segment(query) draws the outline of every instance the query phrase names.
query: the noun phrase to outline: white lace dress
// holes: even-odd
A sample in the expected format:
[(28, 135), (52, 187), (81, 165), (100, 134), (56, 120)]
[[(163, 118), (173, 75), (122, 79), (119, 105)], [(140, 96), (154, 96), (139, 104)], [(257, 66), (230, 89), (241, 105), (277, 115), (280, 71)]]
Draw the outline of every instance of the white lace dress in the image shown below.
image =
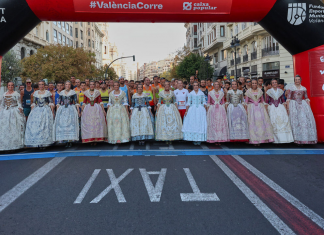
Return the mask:
[(28, 147), (44, 147), (52, 145), (54, 143), (53, 136), (53, 125), (54, 123), (52, 111), (50, 106), (54, 106), (52, 98), (52, 94), (48, 91), (43, 94), (39, 94), (40, 90), (34, 92), (33, 98), (33, 102), (31, 106), (33, 108), (28, 118), (26, 127), (25, 138), (25, 145)]
[(60, 92), (57, 106), (58, 108), (56, 114), (54, 126), (55, 140), (60, 143), (69, 142), (74, 142), (79, 141), (79, 124), (78, 113), (77, 109), (79, 108), (79, 104), (77, 102), (77, 95), (75, 91), (71, 90), (67, 93), (64, 90)]
[(203, 106), (207, 104), (205, 96), (203, 92), (199, 90), (197, 95), (195, 91), (191, 91), (188, 97), (187, 107), (188, 106), (190, 106), (187, 114), (184, 119), (182, 131), (184, 140), (191, 141), (199, 141), (199, 142), (208, 140), (207, 139), (207, 115), (206, 110)]
[(25, 125), (26, 123), (24, 114), (18, 109), (20, 108), (22, 109), (20, 94), (16, 92), (9, 94), (7, 93), (3, 94), (0, 105), (0, 151), (12, 150), (19, 149), (24, 147), (24, 139)]

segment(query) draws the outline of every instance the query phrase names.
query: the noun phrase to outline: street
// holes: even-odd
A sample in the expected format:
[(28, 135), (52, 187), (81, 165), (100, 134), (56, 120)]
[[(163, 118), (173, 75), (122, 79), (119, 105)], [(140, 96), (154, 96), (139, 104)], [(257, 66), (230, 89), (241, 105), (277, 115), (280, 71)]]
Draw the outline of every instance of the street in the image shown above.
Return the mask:
[[(69, 149), (59, 146), (54, 146), (42, 151), (29, 149), (9, 154), (0, 154), (0, 234), (324, 234), (324, 211), (323, 198), (324, 194), (323, 145), (297, 147), (293, 144), (281, 145), (267, 144), (257, 147), (244, 144), (227, 143), (219, 147), (206, 143), (196, 147), (189, 142), (174, 142), (171, 146), (160, 142), (149, 142), (145, 147), (132, 143), (119, 145), (99, 144), (96, 147), (78, 144)], [(226, 150), (229, 155), (221, 155)]]

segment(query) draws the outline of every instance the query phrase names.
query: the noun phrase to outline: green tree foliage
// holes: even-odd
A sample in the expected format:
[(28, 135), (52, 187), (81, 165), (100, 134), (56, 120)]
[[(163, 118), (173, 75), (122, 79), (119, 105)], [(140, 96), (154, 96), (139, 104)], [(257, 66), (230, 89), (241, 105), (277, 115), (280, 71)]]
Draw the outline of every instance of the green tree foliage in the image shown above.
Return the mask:
[(210, 77), (212, 77), (213, 71), (214, 70), (210, 64), (210, 63), (205, 61), (203, 56), (201, 56), (198, 54), (190, 53), (189, 55), (185, 56), (183, 60), (180, 62), (176, 68), (176, 72), (179, 78), (184, 78), (188, 80), (189, 80), (190, 76), (194, 75), (196, 74), (196, 70), (198, 70), (198, 78), (201, 79), (206, 79)]
[(160, 73), (160, 77), (163, 77), (170, 81), (172, 78), (171, 76), (170, 78), (170, 70), (168, 71), (166, 71), (161, 74)]
[(10, 81), (14, 78), (20, 76), (22, 71), (22, 66), (20, 60), (16, 57), (15, 53), (11, 50), (8, 52), (3, 56), (1, 70), (1, 78), (2, 82), (6, 83)]
[(46, 78), (50, 81), (55, 81), (55, 82), (68, 80), (73, 76), (79, 79), (83, 80), (86, 78), (93, 78), (97, 77), (100, 71), (95, 65), (96, 61), (94, 53), (90, 53), (86, 51), (82, 48), (75, 48), (67, 46), (62, 46), (58, 44), (54, 45), (46, 46), (43, 48), (38, 49), (37, 53), (31, 56), (26, 58), (22, 60), (23, 66), (23, 78), (29, 77), (34, 82), (38, 81), (42, 79)]
[[(118, 76), (115, 71), (114, 68), (110, 67), (107, 72), (107, 79), (117, 80), (118, 78)], [(98, 76), (103, 79), (105, 78), (105, 74), (108, 66), (107, 64), (103, 66), (100, 71), (98, 75)]]

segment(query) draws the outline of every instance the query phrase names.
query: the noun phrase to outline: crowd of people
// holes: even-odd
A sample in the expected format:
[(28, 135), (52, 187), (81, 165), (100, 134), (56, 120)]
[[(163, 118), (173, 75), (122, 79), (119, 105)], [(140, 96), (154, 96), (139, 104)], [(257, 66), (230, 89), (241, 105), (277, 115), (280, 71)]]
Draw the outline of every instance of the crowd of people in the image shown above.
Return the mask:
[(284, 85), (284, 81), (274, 79), (270, 82), (263, 83), (263, 79), (247, 79), (243, 77), (231, 82), (219, 78), (212, 83), (211, 79), (199, 80), (191, 75), (189, 82), (178, 79), (167, 80), (154, 75), (152, 82), (148, 77), (141, 81), (128, 81), (121, 77), (116, 81), (107, 79), (103, 81), (91, 81), (87, 78), (84, 82), (72, 76), (70, 81), (46, 84), (43, 80), (33, 86), (30, 79), (26, 79), (26, 86), (20, 86), (20, 93), (14, 90), (14, 82), (7, 83), (7, 90), (0, 99), (0, 151), (14, 150), (27, 147), (42, 148), (58, 143), (65, 143), (67, 147), (71, 147), (73, 143), (80, 142), (94, 145), (98, 142), (107, 142), (111, 144), (115, 144), (138, 141), (141, 146), (147, 140), (165, 141), (169, 143), (176, 140), (192, 141), (196, 146), (203, 142), (214, 143), (218, 145), (223, 142), (246, 142), (257, 146), (263, 143), (280, 143), (317, 144), (317, 133), (315, 121), (307, 94), (306, 88), (301, 85), (302, 78), (297, 74), (293, 84)]

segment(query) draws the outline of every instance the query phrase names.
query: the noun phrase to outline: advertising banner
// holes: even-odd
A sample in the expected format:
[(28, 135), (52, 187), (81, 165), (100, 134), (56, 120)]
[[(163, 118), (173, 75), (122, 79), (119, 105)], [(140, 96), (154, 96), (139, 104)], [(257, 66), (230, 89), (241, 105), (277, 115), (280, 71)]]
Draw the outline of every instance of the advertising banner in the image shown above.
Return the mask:
[(320, 50), (318, 51), (313, 51), (309, 52), (309, 59), (310, 79), (310, 87), (311, 91), (310, 93), (311, 97), (324, 96), (324, 50)]
[(74, 7), (76, 12), (103, 13), (157, 13), (188, 14), (229, 14), (231, 10), (232, 0), (195, 1), (191, 1), (167, 0), (169, 1), (162, 0), (158, 1), (154, 0), (117, 0), (113, 1), (107, 0), (100, 0), (96, 1), (90, 0), (74, 0)]

